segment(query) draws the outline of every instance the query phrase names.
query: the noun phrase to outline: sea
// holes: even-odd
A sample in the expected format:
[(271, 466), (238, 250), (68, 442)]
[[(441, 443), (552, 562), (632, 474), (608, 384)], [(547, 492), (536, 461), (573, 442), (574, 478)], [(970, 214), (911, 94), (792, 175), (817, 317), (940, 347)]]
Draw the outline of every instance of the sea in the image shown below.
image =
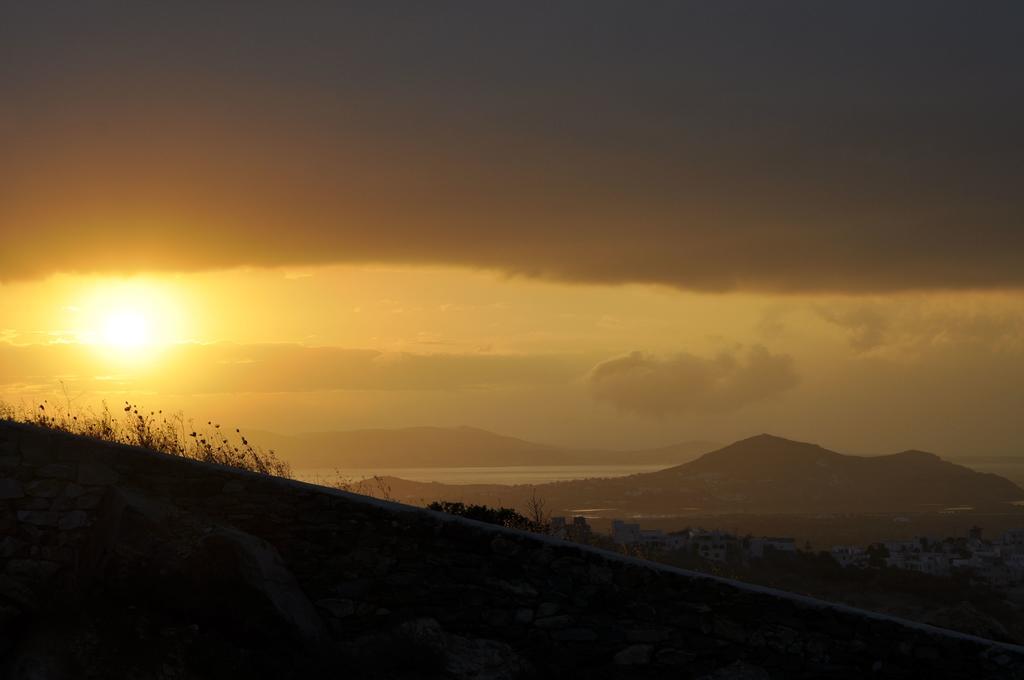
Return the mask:
[(571, 465), (564, 466), (451, 467), (407, 468), (317, 468), (297, 469), (292, 472), (297, 479), (313, 483), (328, 484), (338, 481), (349, 483), (356, 482), (376, 476), (386, 476), (421, 482), (437, 482), (445, 484), (497, 484), (506, 485), (527, 484), (531, 485), (581, 479), (619, 477), (665, 469), (666, 465)]

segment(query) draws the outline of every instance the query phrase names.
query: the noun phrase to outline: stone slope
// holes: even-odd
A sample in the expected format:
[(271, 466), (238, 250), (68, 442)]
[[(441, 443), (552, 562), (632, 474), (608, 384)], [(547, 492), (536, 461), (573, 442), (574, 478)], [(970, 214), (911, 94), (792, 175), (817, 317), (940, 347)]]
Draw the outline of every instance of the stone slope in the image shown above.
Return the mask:
[(0, 423), (0, 678), (82, 678), (361, 677), (372, 678), (599, 678), (1024, 677), (1024, 650), (796, 596), (634, 560), (598, 550), (292, 481), (275, 479), (9, 423)]

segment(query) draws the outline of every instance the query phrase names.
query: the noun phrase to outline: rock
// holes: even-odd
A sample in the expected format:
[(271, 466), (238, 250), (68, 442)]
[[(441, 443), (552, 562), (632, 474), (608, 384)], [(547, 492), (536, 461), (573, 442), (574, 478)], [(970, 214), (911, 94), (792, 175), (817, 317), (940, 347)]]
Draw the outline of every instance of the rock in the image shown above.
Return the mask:
[(62, 497), (54, 498), (50, 503), (48, 509), (60, 512), (66, 512), (75, 509), (77, 505), (75, 499), (71, 498)]
[(537, 628), (550, 629), (563, 628), (571, 625), (573, 621), (572, 617), (565, 615), (559, 615), (535, 619), (534, 624)]
[(13, 536), (8, 536), (0, 540), (0, 558), (8, 558), (14, 556), (23, 548), (27, 545), (24, 541)]
[(237, 494), (242, 493), (245, 489), (245, 483), (239, 480), (230, 480), (225, 482), (222, 488), (222, 492), (230, 494)]
[(0, 634), (9, 631), (14, 631), (22, 614), (21, 610), (15, 607), (3, 604), (0, 604)]
[(37, 609), (38, 605), (37, 598), (29, 588), (22, 583), (13, 579), (12, 577), (0, 574), (0, 601), (5, 601), (16, 605), (22, 610), (31, 612)]
[(528, 608), (520, 608), (515, 611), (514, 619), (517, 623), (528, 624), (532, 622), (534, 618), (534, 614), (532, 610)]
[(106, 465), (97, 463), (83, 463), (79, 465), (77, 483), (83, 485), (108, 485), (116, 483), (120, 477), (113, 469)]
[(317, 640), (327, 637), (323, 622), (272, 545), (259, 538), (228, 527), (217, 527), (199, 540), (185, 567), (195, 588), (208, 593), (211, 605), (221, 612), (247, 612), (251, 615), (264, 616), (269, 612), (273, 618), (302, 639)]
[(327, 599), (318, 600), (315, 604), (317, 608), (334, 618), (345, 618), (350, 616), (355, 613), (355, 606), (353, 601), (349, 599), (337, 598), (325, 598)]
[(365, 595), (370, 588), (371, 582), (369, 579), (356, 579), (335, 585), (331, 590), (339, 596), (346, 599), (355, 598), (359, 598)]
[(25, 494), (22, 484), (18, 480), (11, 478), (0, 479), (0, 500), (5, 500), (22, 498)]
[(52, 462), (54, 450), (51, 434), (47, 431), (30, 431), (26, 430), (21, 433), (19, 449), (24, 462), (31, 464), (46, 464)]
[(72, 482), (65, 486), (62, 495), (67, 498), (79, 498), (85, 492), (85, 488), (76, 483)]
[(77, 675), (69, 670), (66, 650), (57, 650), (49, 648), (45, 641), (36, 639), (32, 641), (28, 649), (19, 650), (6, 665), (9, 674), (4, 676), (8, 680), (77, 680)]
[(53, 511), (43, 510), (19, 510), (17, 513), (18, 521), (28, 524), (38, 526), (57, 527), (59, 520), (59, 513)]
[(0, 458), (17, 458), (19, 453), (18, 440), (18, 432), (8, 428), (4, 427), (0, 434)]
[(669, 648), (658, 650), (655, 656), (655, 662), (662, 665), (679, 667), (689, 665), (695, 656), (677, 649)]
[(733, 620), (724, 617), (716, 616), (713, 620), (713, 629), (715, 636), (739, 644), (743, 644), (747, 641), (748, 633), (744, 626)]
[(520, 656), (507, 644), (493, 640), (481, 639), (469, 639), (457, 636), (448, 636), (445, 669), (455, 680), (513, 680), (530, 676), (531, 668), (528, 662)]
[(73, 480), (77, 477), (78, 473), (76, 466), (69, 464), (52, 463), (39, 467), (36, 471), (36, 476), (40, 478), (51, 478), (69, 481)]
[(76, 506), (78, 509), (89, 510), (99, 507), (103, 500), (103, 496), (102, 492), (93, 492), (84, 494), (76, 498)]
[(731, 664), (717, 669), (709, 675), (704, 676), (701, 680), (772, 680), (770, 675), (764, 668), (737, 660)]
[(29, 483), (26, 488), (27, 496), (46, 498), (54, 498), (60, 495), (64, 486), (64, 481), (56, 479), (41, 479)]
[(517, 542), (501, 534), (499, 534), (492, 539), (491, 544), (491, 549), (495, 554), (508, 557), (514, 555), (519, 551), (520, 547)]
[(626, 631), (626, 639), (631, 642), (638, 643), (652, 643), (665, 641), (671, 637), (672, 630), (667, 628), (661, 629), (631, 629)]
[(592, 583), (600, 585), (604, 585), (612, 583), (613, 579), (613, 574), (612, 570), (606, 567), (602, 567), (595, 565), (590, 565), (588, 571), (588, 580)]
[(556, 615), (561, 610), (561, 605), (554, 602), (542, 602), (537, 608), (535, 615), (538, 619)]
[(562, 641), (585, 642), (596, 640), (598, 636), (596, 632), (587, 628), (569, 628), (565, 629), (557, 630), (552, 633), (552, 639)]
[(396, 636), (417, 648), (421, 653), (425, 652), (439, 658), (447, 676), (455, 680), (513, 680), (525, 676), (530, 670), (529, 664), (505, 643), (484, 639), (472, 639), (446, 633), (434, 618), (421, 618), (405, 622), (396, 628)]
[(944, 628), (952, 628), (962, 632), (990, 639), (1012, 639), (1010, 632), (997, 620), (991, 616), (984, 614), (968, 602), (963, 601), (953, 606), (945, 607), (930, 612), (922, 619), (926, 623)]
[(260, 538), (231, 527), (211, 523), (167, 503), (122, 487), (111, 487), (102, 509), (94, 518), (87, 546), (88, 564), (79, 569), (110, 589), (122, 589), (127, 581), (152, 590), (162, 606), (198, 621), (201, 625), (232, 630), (259, 645), (286, 638), (315, 642), (328, 638), (324, 623), (273, 545)]
[(77, 529), (88, 526), (90, 522), (88, 514), (81, 510), (73, 510), (63, 514), (59, 520), (58, 527), (62, 530), (68, 531)]
[(74, 553), (70, 546), (45, 546), (39, 550), (38, 554), (33, 554), (32, 557), (40, 558), (48, 561), (69, 564), (74, 561)]
[(588, 572), (586, 563), (579, 557), (568, 555), (554, 559), (549, 567), (555, 574), (563, 574), (574, 578), (579, 577), (585, 577)]
[(621, 650), (614, 655), (613, 660), (616, 665), (642, 665), (650, 663), (653, 651), (653, 645), (635, 644)]
[(513, 582), (500, 579), (486, 579), (487, 585), (492, 586), (516, 596), (523, 597), (536, 597), (539, 593), (531, 584), (521, 581), (517, 581)]
[(16, 505), (19, 510), (48, 510), (52, 509), (53, 499), (38, 497), (26, 497), (16, 500)]
[(433, 650), (443, 654), (446, 650), (447, 642), (445, 634), (440, 625), (434, 618), (420, 618), (404, 622), (397, 627), (395, 632), (398, 637), (424, 649)]
[(7, 564), (7, 573), (13, 578), (19, 581), (33, 583), (45, 583), (61, 568), (58, 563), (46, 560), (24, 559), (10, 559)]

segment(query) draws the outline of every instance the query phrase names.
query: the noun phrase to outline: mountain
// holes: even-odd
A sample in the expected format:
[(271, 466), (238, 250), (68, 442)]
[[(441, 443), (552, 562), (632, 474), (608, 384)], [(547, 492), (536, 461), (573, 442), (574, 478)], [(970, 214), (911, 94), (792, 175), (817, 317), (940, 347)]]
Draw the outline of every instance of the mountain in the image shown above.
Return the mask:
[[(926, 452), (912, 451), (873, 457), (845, 455), (814, 445), (764, 434), (740, 441), (708, 453), (688, 463), (658, 471), (615, 478), (579, 480), (538, 485), (535, 491), (553, 508), (564, 511), (581, 508), (602, 508), (613, 514), (684, 514), (688, 512), (793, 512), (810, 513), (833, 512), (869, 513), (876, 512), (915, 512), (957, 506), (986, 507), (1024, 499), (1024, 489), (998, 475), (978, 472)], [(401, 498), (439, 498), (493, 503), (498, 497), (508, 503), (523, 502), (534, 488), (487, 485), (448, 486), (410, 483), (400, 480), (389, 480), (393, 492)]]
[(536, 443), (475, 428), (464, 427), (418, 427), (321, 432), (285, 435), (264, 431), (251, 431), (247, 433), (251, 440), (276, 451), (295, 468), (365, 468), (374, 469), (448, 467), (485, 467), (642, 464), (671, 466), (692, 459), (714, 445), (698, 441), (681, 443), (659, 448), (633, 451), (571, 449)]
[(399, 429), (374, 429), (305, 433), (293, 436), (261, 432), (253, 435), (253, 439), (273, 448), (296, 468), (356, 467), (361, 468), (499, 466), (518, 465), (551, 465), (553, 459), (565, 458), (566, 452), (554, 447), (500, 435), (475, 428), (408, 427)]
[(719, 444), (707, 441), (693, 440), (662, 447), (632, 451), (611, 452), (619, 455), (623, 458), (623, 462), (642, 462), (646, 464), (661, 464), (667, 466), (673, 466), (688, 462), (715, 448)]
[(813, 444), (797, 442), (765, 434), (740, 441), (679, 466), (650, 474), (644, 482), (661, 488), (699, 491), (706, 505), (734, 505), (740, 509), (765, 510), (797, 507), (812, 508), (856, 509), (860, 511), (934, 509), (953, 506), (980, 505), (1024, 499), (1024, 489), (998, 475), (977, 472), (967, 467), (943, 460), (935, 454), (912, 450), (889, 455), (868, 457), (841, 454)]

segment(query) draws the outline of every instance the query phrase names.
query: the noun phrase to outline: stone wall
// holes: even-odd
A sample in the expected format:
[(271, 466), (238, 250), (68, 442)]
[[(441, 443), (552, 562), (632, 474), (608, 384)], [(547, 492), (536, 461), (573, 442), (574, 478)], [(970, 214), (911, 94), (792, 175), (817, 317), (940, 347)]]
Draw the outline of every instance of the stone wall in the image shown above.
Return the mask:
[(809, 599), (626, 558), (611, 553), (293, 481), (265, 477), (11, 423), (0, 423), (0, 655), (0, 678), (189, 678), (222, 677), (436, 677), (481, 678), (552, 677), (730, 678), (875, 677), (987, 678), (1024, 677), (1024, 650)]

